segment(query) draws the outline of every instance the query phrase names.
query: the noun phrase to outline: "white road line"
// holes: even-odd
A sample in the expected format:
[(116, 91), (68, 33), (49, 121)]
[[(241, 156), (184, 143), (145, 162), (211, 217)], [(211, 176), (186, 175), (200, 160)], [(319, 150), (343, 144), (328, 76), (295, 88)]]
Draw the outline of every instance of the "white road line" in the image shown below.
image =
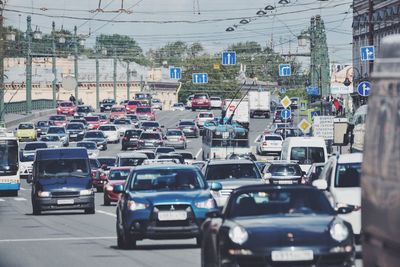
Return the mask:
[(20, 190), (24, 191), (27, 190), (29, 190), (21, 187), (20, 186)]
[(4, 199), (0, 199), (0, 202), (4, 202), (5, 200)]
[(96, 212), (102, 214), (114, 217), (117, 217), (116, 214), (100, 210), (96, 210)]
[(197, 159), (202, 151), (202, 147), (197, 153), (195, 156), (196, 158)]
[(25, 201), (28, 199), (21, 197), (17, 197), (13, 199), (16, 201)]
[(51, 241), (61, 241), (88, 240), (101, 240), (112, 239), (116, 239), (116, 237), (112, 236), (105, 236), (103, 237), (70, 237), (50, 238), (42, 238), (22, 239), (0, 239), (0, 243), (15, 242), (32, 242)]

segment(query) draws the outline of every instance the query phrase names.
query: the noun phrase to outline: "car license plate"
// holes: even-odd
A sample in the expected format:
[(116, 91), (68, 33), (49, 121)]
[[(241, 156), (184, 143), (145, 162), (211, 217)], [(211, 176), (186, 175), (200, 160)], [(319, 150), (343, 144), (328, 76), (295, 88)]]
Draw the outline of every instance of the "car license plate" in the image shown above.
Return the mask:
[(106, 106), (105, 109), (111, 109), (111, 107), (110, 106)]
[(311, 250), (301, 250), (297, 251), (272, 251), (271, 255), (272, 261), (280, 262), (283, 261), (306, 261), (313, 260), (313, 251)]
[(63, 205), (74, 204), (74, 199), (63, 199), (61, 200), (57, 200), (57, 204), (59, 205)]
[(61, 113), (68, 114), (68, 111), (64, 111)]
[(179, 140), (179, 138), (171, 138), (171, 141), (178, 142)]
[(163, 212), (159, 212), (158, 215), (158, 219), (161, 221), (178, 221), (185, 220), (187, 219), (187, 215), (186, 211), (167, 211)]
[(77, 134), (71, 134), (70, 137), (77, 137)]

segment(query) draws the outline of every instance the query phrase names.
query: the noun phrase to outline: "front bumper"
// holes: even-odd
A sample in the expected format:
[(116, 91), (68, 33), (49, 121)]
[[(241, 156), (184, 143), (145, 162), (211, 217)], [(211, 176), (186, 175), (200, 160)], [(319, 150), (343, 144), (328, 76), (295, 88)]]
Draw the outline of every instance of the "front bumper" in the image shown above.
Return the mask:
[(185, 142), (183, 141), (170, 141), (166, 140), (165, 142), (164, 140), (164, 146), (172, 147), (177, 148), (183, 148), (185, 146)]
[(72, 141), (79, 141), (83, 140), (84, 136), (84, 134), (70, 133), (69, 136), (69, 140)]
[[(92, 196), (83, 196), (67, 198), (52, 197), (50, 198), (39, 198), (37, 197), (34, 201), (38, 207), (41, 211), (52, 210), (59, 210), (80, 209), (91, 209), (95, 207), (94, 200), (95, 199), (94, 195), (90, 195)], [(73, 200), (73, 204), (59, 204), (60, 199), (61, 201), (69, 200)]]

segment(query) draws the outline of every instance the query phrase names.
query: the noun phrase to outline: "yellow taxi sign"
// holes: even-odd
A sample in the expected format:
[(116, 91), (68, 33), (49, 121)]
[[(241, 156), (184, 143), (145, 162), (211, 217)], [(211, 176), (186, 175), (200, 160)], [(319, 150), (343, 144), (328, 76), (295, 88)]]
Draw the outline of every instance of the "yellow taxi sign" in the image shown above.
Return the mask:
[(312, 125), (305, 119), (304, 119), (298, 124), (298, 128), (304, 133), (308, 133)]
[(288, 108), (291, 104), (292, 103), (289, 97), (287, 96), (285, 96), (280, 102), (285, 109)]
[(213, 69), (219, 70), (220, 68), (220, 64), (219, 63), (215, 63), (214, 65), (213, 63)]

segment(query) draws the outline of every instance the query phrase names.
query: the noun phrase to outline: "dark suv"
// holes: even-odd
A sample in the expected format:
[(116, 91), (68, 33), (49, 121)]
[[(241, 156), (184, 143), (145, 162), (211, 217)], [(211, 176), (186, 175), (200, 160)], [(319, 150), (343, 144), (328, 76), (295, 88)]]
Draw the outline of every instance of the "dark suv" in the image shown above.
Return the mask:
[(122, 150), (124, 151), (128, 149), (129, 148), (138, 149), (139, 147), (139, 138), (142, 132), (142, 130), (140, 129), (129, 129), (127, 130), (126, 130), (122, 139)]
[(206, 109), (210, 110), (211, 108), (211, 104), (210, 99), (207, 93), (195, 93), (192, 100), (192, 107), (191, 105), (192, 111), (195, 111), (197, 109)]

